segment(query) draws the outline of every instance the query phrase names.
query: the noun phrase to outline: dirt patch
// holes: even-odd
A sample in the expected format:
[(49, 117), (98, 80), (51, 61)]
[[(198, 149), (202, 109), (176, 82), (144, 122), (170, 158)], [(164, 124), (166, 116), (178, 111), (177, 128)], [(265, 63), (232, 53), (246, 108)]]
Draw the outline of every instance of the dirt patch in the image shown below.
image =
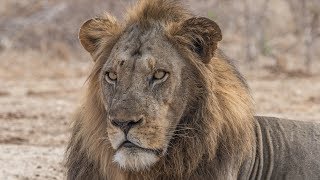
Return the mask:
[(307, 98), (306, 101), (307, 102), (317, 104), (319, 105), (320, 103), (320, 96), (311, 96)]
[(0, 91), (0, 97), (3, 96), (9, 96), (11, 94), (9, 92), (5, 91)]
[(0, 114), (0, 119), (6, 120), (17, 119), (21, 119), (25, 118), (30, 119), (34, 119), (38, 118), (38, 115), (27, 115), (22, 112), (5, 112)]
[(39, 146), (17, 145), (6, 145), (0, 144), (0, 179), (6, 180), (7, 179), (16, 179), (27, 180), (25, 179), (42, 180), (44, 179), (49, 180), (59, 180), (64, 179), (63, 165), (62, 161), (63, 153), (63, 148), (59, 147), (43, 147)]
[(2, 139), (0, 136), (0, 144), (14, 144), (18, 145), (28, 143), (28, 140), (20, 137), (6, 137)]

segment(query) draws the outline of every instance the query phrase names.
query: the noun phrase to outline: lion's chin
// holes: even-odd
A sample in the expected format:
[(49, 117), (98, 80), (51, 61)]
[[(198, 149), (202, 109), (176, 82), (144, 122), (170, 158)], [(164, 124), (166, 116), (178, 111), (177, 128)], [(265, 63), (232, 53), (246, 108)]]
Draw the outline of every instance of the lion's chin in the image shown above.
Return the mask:
[(137, 148), (122, 148), (118, 150), (114, 156), (113, 162), (117, 163), (122, 169), (127, 170), (139, 171), (144, 170), (149, 168), (159, 160), (159, 158), (154, 152), (141, 149)]

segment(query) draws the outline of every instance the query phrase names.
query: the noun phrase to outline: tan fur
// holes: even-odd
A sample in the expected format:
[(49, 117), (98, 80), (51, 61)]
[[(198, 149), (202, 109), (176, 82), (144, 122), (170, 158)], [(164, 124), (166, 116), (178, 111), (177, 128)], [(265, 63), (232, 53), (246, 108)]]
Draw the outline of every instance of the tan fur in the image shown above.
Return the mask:
[[(208, 28), (202, 29), (187, 29), (195, 23), (186, 20), (192, 18), (192, 14), (182, 8), (178, 1), (170, 0), (141, 0), (133, 9), (129, 10), (125, 23), (116, 25), (109, 29), (110, 24), (116, 24), (115, 19), (108, 17), (98, 20), (88, 26), (84, 26), (80, 31), (80, 39), (83, 46), (91, 53), (95, 63), (88, 80), (88, 89), (82, 105), (75, 114), (73, 132), (68, 148), (67, 157), (68, 179), (150, 179), (170, 177), (178, 179), (208, 177), (214, 178), (221, 177), (234, 177), (239, 172), (226, 172), (222, 170), (230, 166), (239, 167), (244, 159), (251, 153), (253, 141), (253, 119), (251, 98), (246, 85), (243, 81), (235, 68), (222, 54), (217, 48), (217, 44), (221, 39), (221, 33), (216, 24), (209, 23)], [(111, 53), (112, 49), (123, 33), (133, 24), (140, 24), (142, 28), (148, 29), (160, 23), (164, 28), (165, 39), (172, 45), (185, 61), (190, 71), (186, 76), (191, 78), (190, 92), (194, 92), (188, 98), (188, 102), (196, 104), (197, 108), (191, 110), (187, 108), (185, 118), (189, 122), (179, 122), (178, 126), (172, 126), (173, 130), (179, 130), (180, 134), (172, 135), (173, 139), (169, 142), (173, 145), (165, 156), (160, 158), (159, 162), (147, 170), (137, 172), (122, 170), (113, 161), (113, 156), (115, 152), (111, 146), (106, 129), (111, 125), (105, 120), (108, 119), (101, 87), (101, 70), (107, 58), (101, 58)], [(201, 46), (204, 53), (196, 53), (195, 41)], [(154, 139), (157, 144), (149, 146), (159, 146), (159, 140)], [(209, 21), (200, 18), (205, 24)], [(96, 28), (101, 30), (92, 32)], [(203, 33), (197, 37), (198, 33)]]

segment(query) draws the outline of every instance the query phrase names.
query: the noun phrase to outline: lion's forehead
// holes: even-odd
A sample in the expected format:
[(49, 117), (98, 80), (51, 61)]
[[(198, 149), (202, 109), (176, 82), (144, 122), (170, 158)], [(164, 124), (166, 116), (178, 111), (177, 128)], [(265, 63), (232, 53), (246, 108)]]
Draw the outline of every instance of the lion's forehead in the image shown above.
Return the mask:
[(128, 72), (128, 70), (136, 70), (140, 72), (145, 72), (147, 73), (157, 68), (173, 69), (173, 61), (168, 61), (173, 54), (175, 54), (171, 44), (166, 40), (163, 34), (162, 30), (156, 28), (143, 31), (143, 32), (137, 27), (130, 31), (126, 32), (121, 36), (119, 40), (113, 48), (108, 60), (107, 64), (115, 69), (121, 68)]

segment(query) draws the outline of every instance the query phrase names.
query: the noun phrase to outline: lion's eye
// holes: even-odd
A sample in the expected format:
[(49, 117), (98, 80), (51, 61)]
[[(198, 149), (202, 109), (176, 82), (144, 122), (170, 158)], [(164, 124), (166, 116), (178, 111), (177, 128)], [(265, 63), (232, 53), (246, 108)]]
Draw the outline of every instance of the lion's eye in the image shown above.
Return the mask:
[(112, 83), (117, 80), (117, 74), (113, 72), (107, 72), (105, 76), (105, 80), (108, 82), (111, 82)]
[(153, 76), (153, 79), (158, 80), (164, 79), (167, 75), (168, 73), (164, 71), (160, 70), (159, 70), (155, 72)]

